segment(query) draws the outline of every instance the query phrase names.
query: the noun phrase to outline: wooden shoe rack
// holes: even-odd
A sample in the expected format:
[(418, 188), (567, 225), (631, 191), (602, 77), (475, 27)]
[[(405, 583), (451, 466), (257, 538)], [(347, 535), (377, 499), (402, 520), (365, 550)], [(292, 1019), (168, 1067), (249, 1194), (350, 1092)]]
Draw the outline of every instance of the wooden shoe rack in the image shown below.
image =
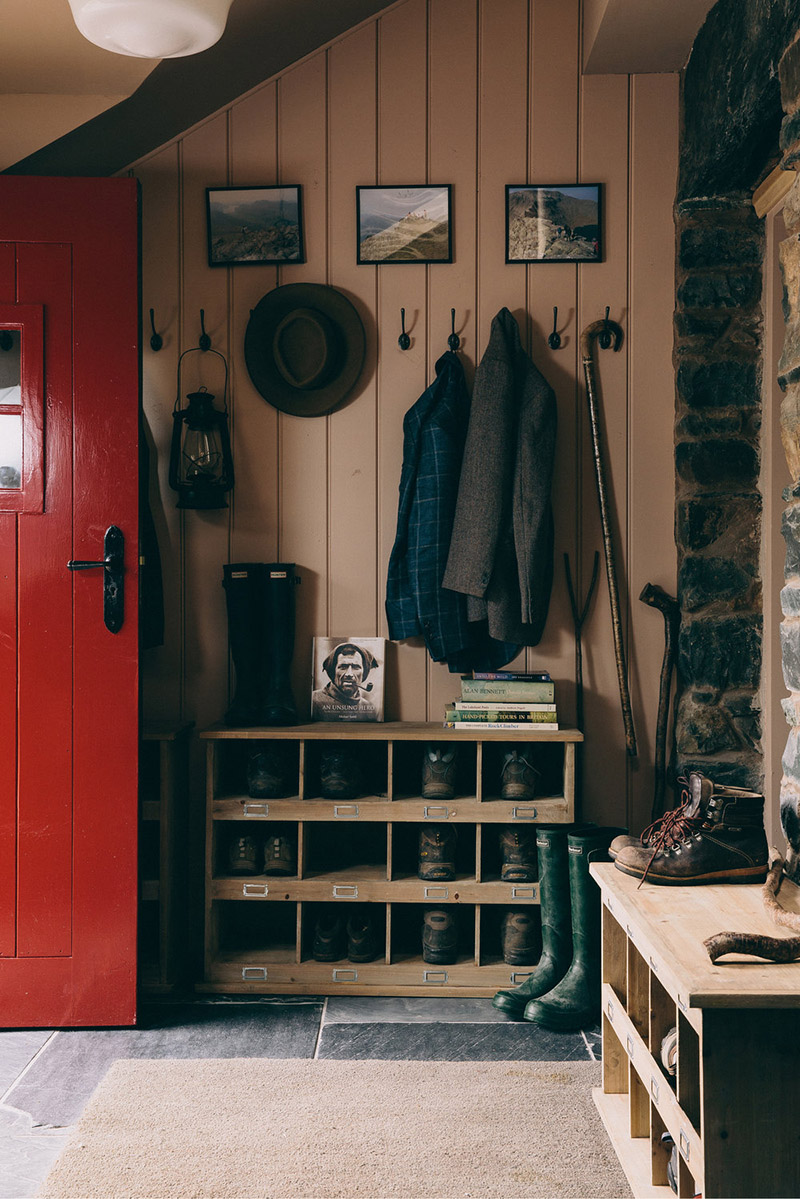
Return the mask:
[[(501, 956), (500, 923), (504, 911), (539, 904), (538, 883), (501, 883), (499, 837), (502, 827), (574, 820), (575, 747), (583, 735), (574, 729), (535, 733), (479, 731), (470, 735), (435, 724), (391, 723), (330, 724), (325, 722), (287, 728), (209, 728), (200, 734), (207, 744), (205, 959), (203, 991), (264, 993), (487, 996), (526, 977), (532, 968), (507, 966)], [(318, 962), (312, 957), (313, 926), (326, 904), (341, 905), (345, 921), (350, 904), (370, 904), (379, 929), (382, 952), (370, 963)], [(253, 833), (260, 841), (271, 835), (288, 835), (297, 846), (297, 873), (291, 877), (227, 875), (227, 849), (231, 838)], [(423, 882), (416, 876), (419, 826), (439, 823), (457, 825), (456, 880), (440, 883)], [(292, 795), (281, 799), (253, 799), (247, 795), (247, 758), (270, 742), (278, 742), (292, 761)], [(323, 750), (351, 746), (362, 764), (366, 792), (351, 800), (332, 800), (321, 796), (320, 765)], [(425, 907), (456, 906), (460, 942), (456, 962), (439, 966), (422, 961), (421, 930)], [(423, 799), (420, 792), (424, 750), (426, 743), (459, 743), (456, 795), (451, 801)], [(530, 747), (541, 776), (542, 794), (527, 802), (500, 799), (500, 774), (506, 745)]]
[[(674, 1195), (667, 1178), (668, 1154), (660, 1140), (667, 1131), (678, 1148), (678, 1196), (729, 1199), (800, 1195), (800, 1157), (797, 1152), (796, 1053), (800, 1038), (800, 963), (769, 964), (757, 958), (729, 955), (712, 965), (702, 942), (718, 932), (753, 932), (775, 937), (780, 932), (764, 914), (760, 886), (723, 885), (665, 886), (639, 883), (607, 863), (590, 866), (601, 889), (603, 902), (603, 973), (602, 996), (603, 1056), (602, 1090), (595, 1092), (595, 1101), (636, 1199)], [(677, 1025), (677, 1076), (668, 1076), (659, 1050), (666, 1032)], [(784, 881), (780, 902), (800, 913), (800, 889)]]

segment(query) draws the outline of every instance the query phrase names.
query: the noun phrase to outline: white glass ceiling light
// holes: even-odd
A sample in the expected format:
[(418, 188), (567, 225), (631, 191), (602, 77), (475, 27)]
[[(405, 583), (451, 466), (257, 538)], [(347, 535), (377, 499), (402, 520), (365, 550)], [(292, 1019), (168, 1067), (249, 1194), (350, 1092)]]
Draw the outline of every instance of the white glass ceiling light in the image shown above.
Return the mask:
[(82, 35), (95, 45), (118, 54), (147, 58), (172, 58), (192, 55), (207, 49), (218, 41), (224, 30), (232, 0), (69, 0), (76, 26)]

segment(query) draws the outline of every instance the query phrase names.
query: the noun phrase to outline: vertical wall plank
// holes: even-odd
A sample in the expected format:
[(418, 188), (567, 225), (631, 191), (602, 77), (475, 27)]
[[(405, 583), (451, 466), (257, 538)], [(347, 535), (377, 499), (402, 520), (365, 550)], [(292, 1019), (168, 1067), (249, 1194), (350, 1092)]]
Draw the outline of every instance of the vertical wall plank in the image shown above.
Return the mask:
[(630, 482), (629, 487), (630, 667), (640, 766), (631, 775), (630, 826), (637, 831), (650, 823), (654, 780), (653, 763), (660, 672), (664, 648), (664, 622), (660, 615), (637, 600), (645, 583), (660, 584), (669, 595), (676, 596), (676, 559), (672, 551), (674, 522), (673, 503), (674, 487), (674, 373), (672, 365), (673, 276), (675, 248), (672, 212), (677, 169), (679, 104), (678, 75), (633, 76), (631, 83), (630, 212), (630, 316), (628, 324), (630, 372), (629, 433)]
[[(147, 160), (136, 172), (141, 187), (142, 235), (142, 302), (144, 311), (142, 349), (143, 401), (145, 433), (150, 445), (150, 504), (158, 540), (164, 597), (164, 644), (143, 651), (142, 664), (143, 709), (150, 720), (175, 720), (181, 718), (183, 665), (183, 564), (180, 514), (176, 508), (177, 496), (168, 486), (169, 458), (173, 425), (172, 410), (176, 394), (176, 376), (180, 344), (181, 287), (179, 225), (179, 159), (177, 146), (170, 146)], [(149, 309), (154, 308), (155, 328), (164, 341), (161, 349), (154, 352), (150, 346)]]
[[(377, 380), (377, 499), (379, 635), (387, 636), (384, 602), (388, 564), (396, 532), (399, 482), (403, 453), (403, 417), (427, 386), (426, 267), (414, 264), (362, 269), (376, 272), (378, 337)], [(427, 0), (411, 0), (400, 8), (391, 10), (378, 23), (378, 183), (389, 185), (425, 183), (427, 176)], [(426, 716), (426, 667), (428, 656), (420, 637), (387, 646), (386, 697), (386, 719), (424, 720)], [(398, 347), (401, 307), (405, 310), (411, 345), (406, 352)]]
[[(185, 510), (184, 517), (185, 599), (185, 656), (186, 714), (201, 726), (221, 718), (227, 702), (228, 672), (227, 620), (222, 582), (222, 565), (229, 560), (229, 508), (217, 511)], [(181, 194), (183, 277), (182, 348), (197, 347), (200, 334), (200, 309), (204, 310), (206, 331), (212, 338), (212, 347), (230, 361), (228, 338), (228, 313), (229, 309), (228, 268), (209, 268), (207, 259), (205, 187), (225, 185), (228, 177), (227, 120), (222, 114), (183, 139)], [(216, 397), (216, 407), (221, 403), (225, 372), (219, 358), (197, 352), (186, 356), (181, 372), (182, 404), (187, 393), (204, 384)]]
[[(576, 382), (579, 365), (579, 334), (577, 310), (577, 267), (573, 264), (534, 264), (527, 267), (527, 304), (530, 315), (530, 354), (557, 394), (558, 424), (553, 488), (555, 536), (554, 580), (546, 626), (540, 644), (527, 652), (528, 668), (539, 668), (542, 663), (559, 682), (556, 695), (560, 722), (573, 726), (576, 718), (574, 676), (575, 666), (574, 631), (566, 585), (563, 556), (567, 552), (577, 595), (583, 597), (579, 552), (580, 468), (579, 450), (582, 425)], [(578, 88), (579, 0), (530, 0), (529, 180), (542, 185), (574, 182), (578, 177)], [(558, 308), (558, 326), (563, 345), (552, 351), (546, 341), (553, 328), (553, 306)]]
[[(279, 417), (279, 558), (297, 563), (302, 585), (296, 589), (296, 629), (293, 671), (294, 696), (301, 714), (309, 714), (312, 636), (328, 634), (328, 494), (327, 417), (304, 418), (282, 413)], [(327, 227), (327, 54), (322, 52), (282, 76), (278, 82), (279, 166), (281, 180), (303, 183), (306, 253), (305, 264), (280, 267), (280, 283), (327, 283), (328, 236)]]
[[(13, 956), (16, 947), (17, 829), (17, 718), (18, 702), (17, 645), (18, 600), (17, 557), (18, 515), (4, 512), (0, 517), (0, 627), (4, 630), (0, 642), (0, 955)], [(16, 258), (14, 244), (0, 242), (0, 301), (10, 304), (16, 302)]]
[(353, 392), (329, 418), (329, 569), (330, 625), (333, 636), (378, 633), (377, 595), (376, 404), (376, 368), (377, 343), (375, 322), (377, 267), (355, 264), (355, 185), (376, 180), (376, 27), (374, 23), (339, 41), (329, 52), (329, 190), (330, 282), (355, 302), (366, 328), (366, 353), (364, 370)]
[[(612, 533), (625, 649), (629, 651), (629, 599), (636, 586), (628, 576), (628, 453), (628, 184), (628, 76), (587, 76), (582, 78), (580, 138), (580, 181), (604, 183), (606, 249), (603, 263), (579, 265), (579, 321), (581, 329), (603, 315), (606, 305), (610, 306), (610, 316), (622, 325), (626, 338), (620, 351), (594, 349), (597, 392), (603, 430), (606, 480), (612, 517)], [(584, 816), (622, 824), (626, 822), (626, 749), (617, 680), (610, 609), (603, 562), (596, 601), (585, 631), (584, 654), (585, 716), (587, 747), (584, 781)], [(602, 550), (602, 537), (588, 425), (583, 445), (583, 573), (587, 580), (594, 549)]]
[[(278, 267), (271, 265), (232, 268), (231, 277), (231, 390), (234, 400), (231, 434), (236, 484), (232, 499), (231, 561), (276, 561), (278, 540), (278, 412), (257, 391), (250, 380), (244, 357), (244, 339), (251, 311), (266, 292), (276, 286)], [(277, 181), (277, 144), (276, 83), (259, 90), (230, 110), (230, 131), (231, 184), (237, 186), (274, 185)], [(280, 180), (293, 185), (298, 180)]]

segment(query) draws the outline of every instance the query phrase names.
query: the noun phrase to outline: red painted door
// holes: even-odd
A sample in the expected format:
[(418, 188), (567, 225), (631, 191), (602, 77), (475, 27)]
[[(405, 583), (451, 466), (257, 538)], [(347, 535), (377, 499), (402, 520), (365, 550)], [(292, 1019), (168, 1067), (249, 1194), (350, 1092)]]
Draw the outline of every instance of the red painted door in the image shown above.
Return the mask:
[[(136, 182), (129, 179), (53, 179), (0, 176), (0, 1028), (131, 1024), (135, 1020), (137, 862), (138, 636), (138, 203)], [(103, 568), (70, 570), (67, 562), (103, 560), (105, 532), (114, 524), (124, 539), (122, 594), (125, 615), (119, 631), (111, 632), (104, 622), (104, 592), (114, 579)]]

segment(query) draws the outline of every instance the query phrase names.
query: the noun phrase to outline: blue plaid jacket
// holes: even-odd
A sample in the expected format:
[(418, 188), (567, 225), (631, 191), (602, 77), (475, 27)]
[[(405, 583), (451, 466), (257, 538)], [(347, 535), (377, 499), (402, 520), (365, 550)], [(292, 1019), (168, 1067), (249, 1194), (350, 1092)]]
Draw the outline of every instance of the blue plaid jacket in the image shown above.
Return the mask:
[(514, 658), (519, 647), (490, 639), (484, 625), (468, 622), (466, 597), (440, 586), (448, 555), (470, 406), (470, 402), (461, 362), (455, 353), (449, 350), (436, 362), (436, 379), (405, 415), (403, 461), (400, 481), (397, 532), (388, 567), (386, 606), (390, 639), (397, 640), (422, 635), (434, 661), (447, 660), (451, 671), (495, 668)]

